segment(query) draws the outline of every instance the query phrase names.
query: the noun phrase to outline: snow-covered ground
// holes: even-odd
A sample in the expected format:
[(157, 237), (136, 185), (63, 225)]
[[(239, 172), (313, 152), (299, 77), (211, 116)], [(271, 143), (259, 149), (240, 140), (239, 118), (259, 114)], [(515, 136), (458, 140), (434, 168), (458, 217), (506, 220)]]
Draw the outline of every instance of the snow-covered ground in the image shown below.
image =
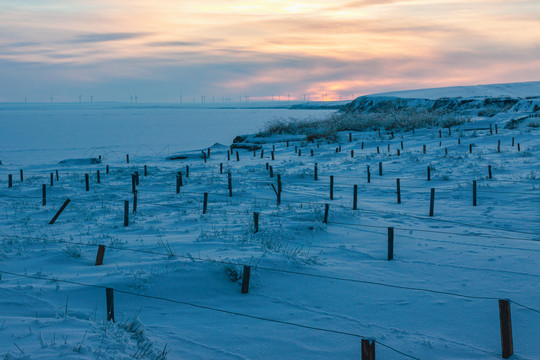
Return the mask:
[[(343, 134), (340, 143), (276, 142), (269, 138), (263, 153), (240, 150), (227, 159), (228, 146), (214, 146), (206, 163), (200, 151), (173, 141), (182, 129), (173, 127), (175, 120), (143, 112), (138, 123), (119, 120), (115, 128), (140, 127), (141, 138), (125, 139), (109, 127), (116, 115), (112, 112), (107, 122), (96, 115), (104, 136), (98, 143), (80, 124), (74, 126), (82, 134), (71, 141), (57, 132), (68, 131), (74, 111), (50, 111), (52, 119), (58, 114), (65, 122), (54, 129), (25, 117), (29, 126), (40, 126), (41, 137), (57, 136), (60, 143), (48, 148), (28, 140), (2, 135), (5, 142), (31, 152), (15, 153), (4, 142), (0, 170), (0, 335), (0, 355), (7, 359), (163, 359), (164, 348), (168, 359), (360, 359), (362, 337), (376, 340), (377, 359), (499, 359), (501, 350), (498, 299), (511, 299), (515, 359), (539, 359), (540, 291), (540, 236), (539, 128), (524, 120), (514, 129), (503, 128), (509, 120), (523, 114), (501, 114), (451, 129), (426, 129), (400, 133), (372, 132)], [(209, 145), (247, 132), (250, 128), (231, 125), (231, 121), (246, 122), (246, 114), (229, 109), (231, 118), (208, 119), (188, 126), (200, 126)], [(147, 141), (155, 151), (135, 152), (145, 134), (151, 137), (153, 120), (173, 128), (161, 145), (172, 144), (169, 152), (160, 151), (159, 138)], [(115, 323), (106, 321), (106, 286), (114, 289)], [(241, 294), (243, 264), (251, 266), (249, 293)], [(137, 212), (133, 214), (132, 173), (139, 171)], [(387, 260), (388, 227), (394, 227), (394, 260)], [(85, 158), (102, 156), (102, 164), (74, 161), (61, 165), (55, 162), (69, 158)], [(72, 199), (54, 225), (47, 225), (67, 198)], [(99, 245), (106, 245), (103, 265), (94, 266)], [(129, 226), (123, 226), (124, 200), (129, 200)], [(429, 217), (430, 189), (435, 188), (434, 216)], [(277, 173), (282, 181), (281, 205), (276, 202)], [(477, 180), (477, 207), (472, 204), (472, 180)], [(166, 161), (167, 154), (187, 155), (187, 160)], [(353, 211), (353, 186), (358, 185), (358, 209)], [(396, 178), (401, 183), (401, 205), (396, 202)], [(176, 174), (182, 172), (180, 194), (176, 194)], [(334, 198), (329, 200), (330, 176), (334, 176)], [(208, 192), (208, 211), (203, 215), (203, 194)], [(46, 184), (47, 204), (42, 206), (42, 184)], [(328, 224), (323, 224), (325, 204), (329, 204)], [(254, 212), (259, 213), (258, 232), (254, 229)], [(85, 192), (85, 174), (89, 174), (90, 190)], [(228, 172), (232, 180), (232, 198), (228, 189)], [(8, 188), (8, 174), (13, 174), (13, 188)], [(230, 123), (233, 133), (218, 124)], [(431, 181), (427, 181), (427, 166), (431, 166)], [(319, 179), (313, 178), (316, 163)], [(372, 175), (367, 183), (367, 165)], [(265, 165), (272, 166), (273, 178)], [(491, 164), (492, 180), (487, 175)], [(97, 169), (102, 183), (97, 184)]]

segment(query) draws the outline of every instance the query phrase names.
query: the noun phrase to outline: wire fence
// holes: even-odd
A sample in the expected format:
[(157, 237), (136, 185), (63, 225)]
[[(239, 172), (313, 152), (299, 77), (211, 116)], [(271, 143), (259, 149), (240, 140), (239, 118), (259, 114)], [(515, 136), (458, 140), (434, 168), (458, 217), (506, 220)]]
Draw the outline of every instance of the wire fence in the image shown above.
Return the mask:
[[(424, 221), (445, 223), (450, 224), (457, 225), (471, 229), (478, 229), (489, 230), (497, 232), (505, 232), (511, 234), (516, 234), (538, 236), (537, 233), (530, 232), (485, 225), (465, 223), (458, 221), (398, 212), (360, 208), (358, 207), (353, 211), (383, 215), (389, 215), (401, 218), (411, 218)], [(439, 230), (411, 228), (394, 226), (395, 230), (422, 232), (474, 237), (494, 238), (523, 241), (533, 241), (538, 242), (540, 239), (535, 239), (511, 236), (484, 234), (461, 233), (457, 232)], [(275, 199), (260, 197), (255, 197), (235, 194), (232, 198), (229, 194), (216, 193), (206, 193), (210, 196), (215, 196), (230, 199), (229, 201), (240, 199), (246, 199), (256, 201), (260, 201), (275, 202)], [(173, 208), (195, 210), (200, 208), (190, 207), (180, 204), (172, 204), (153, 202), (146, 202), (149, 205)], [(374, 228), (387, 228), (388, 226), (373, 225), (332, 221), (332, 225), (341, 225), (357, 227)], [(326, 203), (321, 202), (305, 201), (298, 201), (286, 199), (281, 199), (281, 202), (299, 205), (322, 206)], [(277, 214), (260, 212), (262, 214), (273, 217), (299, 221), (306, 221), (311, 222), (315, 220)], [(40, 199), (43, 197), (37, 196), (26, 196), (0, 195), (0, 198), (25, 199)], [(182, 191), (180, 195), (193, 195), (202, 198), (203, 193)], [(95, 199), (104, 202), (114, 203), (119, 205), (118, 200), (108, 199)], [(336, 208), (350, 210), (352, 208), (337, 204), (330, 205)], [(48, 197), (48, 199), (61, 200), (65, 200), (67, 197)], [(88, 197), (74, 198), (83, 201), (89, 201)], [(144, 201), (137, 200), (139, 204), (144, 204)], [(228, 209), (227, 212), (235, 212), (235, 210)], [(239, 213), (245, 213), (243, 210)], [(172, 192), (170, 195), (175, 196)]]
[[(100, 285), (89, 284), (56, 278), (39, 277), (0, 270), (0, 273), (2, 273), (17, 277), (26, 278), (43, 281), (49, 281), (57, 283), (64, 283), (84, 287), (104, 289), (111, 289), (116, 292), (137, 297), (163, 301), (171, 303), (184, 305), (200, 309), (223, 313), (229, 315), (241, 317), (267, 322), (307, 329), (322, 332), (348, 336), (364, 339), (369, 338), (360, 334), (332, 329), (318, 327), (281, 320), (268, 318), (261, 316), (243, 313), (205, 305), (197, 304), (190, 302), (167, 298), (159, 296), (147, 295)], [(377, 340), (373, 340), (378, 344), (403, 356), (413, 359), (420, 360), (419, 358), (399, 350)]]
[[(399, 285), (367, 280), (343, 277), (321, 274), (317, 274), (263, 266), (230, 261), (221, 260), (197, 257), (190, 255), (180, 255), (169, 252), (165, 253), (155, 251), (114, 246), (107, 246), (107, 248), (122, 251), (134, 252), (183, 259), (193, 261), (235, 266), (248, 266), (254, 269), (316, 278), (323, 279), (365, 284), (390, 288), (443, 295), (470, 299), (487, 300), (497, 300), (501, 298), (510, 298), (506, 296), (496, 296), (474, 295), (448, 291)], [(100, 244), (77, 242), (55, 239), (35, 237), (15, 236), (12, 237), (24, 238), (46, 242), (51, 242), (74, 245), (94, 247), (99, 247)], [(538, 313), (540, 313), (540, 311), (530, 307), (515, 303), (518, 305)], [(10, 237), (10, 235), (2, 234), (5, 237)]]

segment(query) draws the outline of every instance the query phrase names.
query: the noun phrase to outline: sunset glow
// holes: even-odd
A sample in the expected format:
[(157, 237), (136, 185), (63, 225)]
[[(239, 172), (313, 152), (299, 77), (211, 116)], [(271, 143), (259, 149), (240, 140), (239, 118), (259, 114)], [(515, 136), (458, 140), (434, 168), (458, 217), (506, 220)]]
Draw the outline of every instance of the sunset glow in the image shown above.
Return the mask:
[(47, 101), (51, 95), (60, 101), (75, 101), (80, 94), (102, 100), (126, 101), (135, 93), (142, 101), (177, 101), (182, 94), (186, 98), (205, 96), (218, 98), (248, 95), (252, 98), (269, 98), (274, 94), (301, 100), (306, 93), (312, 100), (348, 98), (368, 93), (413, 88), (540, 80), (540, 3), (536, 1), (414, 1), (378, 0), (342, 1), (229, 1), (181, 2), (169, 0), (145, 1), (34, 0), (21, 2), (3, 1), (0, 13), (0, 101)]

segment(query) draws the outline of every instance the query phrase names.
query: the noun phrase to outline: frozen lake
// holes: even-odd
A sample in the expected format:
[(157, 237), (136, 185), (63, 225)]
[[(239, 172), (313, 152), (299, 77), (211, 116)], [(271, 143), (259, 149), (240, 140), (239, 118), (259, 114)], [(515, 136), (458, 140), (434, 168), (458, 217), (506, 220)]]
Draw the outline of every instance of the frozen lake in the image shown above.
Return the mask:
[(317, 118), (325, 116), (334, 111), (326, 110), (292, 110), (280, 108), (217, 108), (161, 104), (157, 105), (113, 103), (107, 104), (0, 104), (0, 159), (4, 164), (19, 165), (30, 165), (54, 163), (66, 158), (103, 155), (112, 159), (116, 157), (123, 158), (127, 152), (138, 156), (153, 155), (167, 155), (177, 151), (204, 148), (217, 143), (230, 144), (236, 135), (255, 132), (261, 129), (267, 122), (277, 118)]

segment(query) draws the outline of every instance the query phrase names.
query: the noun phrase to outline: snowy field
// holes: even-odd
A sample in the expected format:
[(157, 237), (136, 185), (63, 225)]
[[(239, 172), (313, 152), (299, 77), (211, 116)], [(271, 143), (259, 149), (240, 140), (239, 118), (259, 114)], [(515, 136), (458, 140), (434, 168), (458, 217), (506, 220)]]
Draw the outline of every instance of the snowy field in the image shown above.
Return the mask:
[[(47, 110), (44, 105), (18, 118), (16, 108), (1, 111), (0, 186), (0, 356), (6, 359), (361, 359), (361, 338), (376, 340), (377, 359), (501, 359), (498, 299), (511, 299), (515, 359), (540, 359), (540, 281), (539, 128), (522, 125), (512, 130), (503, 127), (514, 114), (483, 118), (452, 129), (427, 129), (394, 133), (380, 132), (341, 134), (340, 143), (268, 140), (262, 151), (235, 150), (228, 161), (227, 151), (234, 135), (256, 131), (271, 117), (322, 115), (329, 112), (247, 109), (207, 111), (198, 119), (196, 109), (186, 110), (180, 122), (174, 109), (145, 109), (90, 111), (86, 115), (72, 108)], [(107, 322), (106, 287), (113, 289), (115, 322)], [(241, 293), (243, 265), (252, 266), (248, 294)], [(133, 213), (132, 173), (138, 171), (137, 210)], [(388, 260), (388, 227), (394, 228), (394, 259)], [(99, 157), (103, 158), (99, 165), (77, 160), (58, 165), (61, 159)], [(48, 224), (67, 198), (72, 200), (53, 225)], [(102, 266), (94, 266), (99, 245), (106, 247)], [(281, 204), (276, 204), (277, 174), (282, 182)], [(431, 187), (435, 189), (434, 216), (429, 216)], [(129, 225), (124, 227), (124, 201), (129, 200)], [(188, 158), (171, 162), (165, 158), (175, 152)], [(357, 209), (353, 211), (353, 185), (358, 185)], [(216, 142), (224, 144), (213, 146), (205, 162), (201, 151)], [(473, 207), (473, 180), (477, 181), (477, 204)], [(396, 181), (400, 179), (401, 203), (397, 204)], [(176, 194), (177, 173), (182, 172), (182, 185)], [(330, 197), (330, 176), (334, 176), (333, 201)], [(207, 212), (203, 214), (204, 192), (208, 194)], [(42, 201), (42, 185), (46, 183), (46, 205)], [(324, 224), (325, 204), (329, 204), (328, 222)], [(228, 172), (232, 181), (232, 197), (228, 188)], [(89, 192), (85, 188), (85, 174), (89, 174)], [(9, 188), (7, 175), (12, 174), (13, 187)], [(258, 213), (258, 230), (254, 223), (254, 213)]]

